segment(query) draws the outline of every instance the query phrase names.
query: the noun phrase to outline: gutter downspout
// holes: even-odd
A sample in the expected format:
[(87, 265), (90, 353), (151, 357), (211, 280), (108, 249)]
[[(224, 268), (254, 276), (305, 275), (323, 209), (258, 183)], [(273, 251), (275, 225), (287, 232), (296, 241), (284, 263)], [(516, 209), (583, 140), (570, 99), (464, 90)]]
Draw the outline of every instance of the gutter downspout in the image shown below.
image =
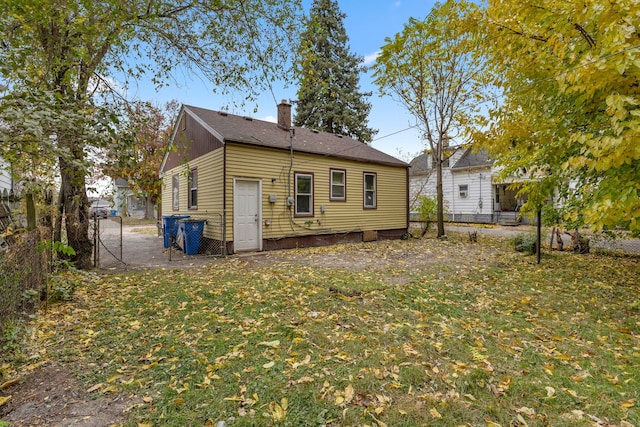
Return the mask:
[(222, 194), (223, 200), (223, 209), (222, 216), (223, 224), (222, 231), (223, 251), (223, 255), (226, 256), (227, 254), (227, 235), (226, 237), (227, 229), (227, 144), (223, 142), (223, 190)]

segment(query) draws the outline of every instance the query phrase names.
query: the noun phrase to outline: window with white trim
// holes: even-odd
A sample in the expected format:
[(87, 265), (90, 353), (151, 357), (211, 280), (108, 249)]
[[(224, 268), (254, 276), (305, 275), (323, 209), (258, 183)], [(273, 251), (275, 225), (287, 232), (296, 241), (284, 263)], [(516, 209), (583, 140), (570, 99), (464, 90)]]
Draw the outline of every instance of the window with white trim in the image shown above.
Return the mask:
[(188, 209), (196, 209), (198, 202), (198, 176), (197, 169), (189, 170), (188, 181), (189, 188), (188, 197)]
[(330, 169), (330, 201), (346, 201), (346, 171), (339, 169)]
[(375, 209), (377, 206), (377, 177), (376, 173), (365, 172), (363, 175), (363, 187), (364, 209)]
[(313, 200), (313, 173), (295, 173), (295, 216), (313, 216), (314, 201)]
[(459, 185), (459, 197), (462, 198), (467, 198), (468, 196), (468, 185), (466, 184), (462, 185)]

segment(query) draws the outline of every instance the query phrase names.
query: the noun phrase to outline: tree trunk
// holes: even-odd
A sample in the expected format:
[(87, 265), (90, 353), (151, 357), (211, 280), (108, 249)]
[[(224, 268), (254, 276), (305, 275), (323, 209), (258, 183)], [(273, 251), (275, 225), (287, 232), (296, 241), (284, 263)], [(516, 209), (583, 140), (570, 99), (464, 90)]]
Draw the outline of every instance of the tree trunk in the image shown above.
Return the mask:
[(444, 224), (443, 199), (442, 171), (442, 148), (438, 146), (437, 152), (438, 152), (436, 164), (437, 182), (436, 181), (437, 203), (437, 237), (441, 238), (445, 236)]
[(145, 212), (144, 219), (155, 219), (154, 210), (154, 206), (153, 204), (150, 196), (146, 196), (145, 199)]
[[(73, 248), (76, 253), (69, 258), (69, 261), (73, 262), (76, 268), (83, 269), (90, 269), (92, 266), (92, 243), (89, 237), (89, 215), (88, 213), (89, 203), (85, 187), (85, 181), (84, 168), (75, 166), (73, 162), (60, 158), (61, 180), (59, 207), (64, 222), (67, 239), (67, 244)], [(77, 161), (83, 162), (83, 158), (78, 156), (77, 150), (73, 150)]]

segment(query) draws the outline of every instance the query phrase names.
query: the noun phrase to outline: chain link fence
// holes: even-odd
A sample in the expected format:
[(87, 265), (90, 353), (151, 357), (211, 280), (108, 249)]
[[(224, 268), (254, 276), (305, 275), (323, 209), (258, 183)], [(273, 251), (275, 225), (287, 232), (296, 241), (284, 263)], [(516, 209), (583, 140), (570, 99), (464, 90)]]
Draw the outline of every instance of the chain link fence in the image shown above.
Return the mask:
[(99, 268), (109, 268), (124, 264), (123, 255), (123, 230), (122, 217), (118, 216), (113, 216), (106, 218), (95, 217), (91, 219), (90, 228), (90, 238), (93, 243), (93, 266)]
[(13, 352), (18, 350), (17, 344), (23, 327), (22, 321), (29, 314), (43, 301), (47, 300), (47, 281), (51, 263), (51, 250), (45, 242), (51, 240), (51, 229), (46, 227), (40, 227), (34, 230), (27, 231), (23, 229), (10, 230), (2, 232), (4, 245), (0, 252), (0, 363), (7, 358), (11, 357)]
[(202, 256), (223, 257), (227, 255), (227, 250), (224, 215), (216, 213), (206, 213), (202, 214), (162, 216), (162, 228), (164, 248), (167, 249), (169, 261), (176, 261), (188, 259), (195, 255)]

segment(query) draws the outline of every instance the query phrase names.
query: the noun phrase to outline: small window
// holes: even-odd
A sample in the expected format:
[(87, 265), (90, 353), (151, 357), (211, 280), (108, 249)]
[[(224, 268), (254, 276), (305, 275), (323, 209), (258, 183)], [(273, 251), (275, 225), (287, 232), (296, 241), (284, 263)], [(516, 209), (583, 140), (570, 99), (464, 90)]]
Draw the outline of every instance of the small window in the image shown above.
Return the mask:
[(177, 175), (173, 175), (172, 178), (172, 209), (175, 210), (179, 210), (179, 176)]
[(330, 200), (335, 201), (346, 201), (346, 170), (330, 169), (330, 185), (331, 187)]
[(377, 206), (377, 182), (376, 184), (377, 177), (375, 173), (369, 173), (365, 172), (363, 176), (364, 186), (364, 209), (375, 209)]
[(313, 174), (309, 173), (295, 173), (295, 212), (296, 216), (313, 216)]
[(468, 185), (464, 184), (466, 185), (459, 185), (459, 194), (460, 198), (467, 198), (468, 196)]
[(189, 209), (196, 209), (198, 202), (197, 198), (198, 194), (198, 178), (197, 169), (194, 169), (189, 172), (188, 179), (189, 191), (188, 196), (188, 205)]

